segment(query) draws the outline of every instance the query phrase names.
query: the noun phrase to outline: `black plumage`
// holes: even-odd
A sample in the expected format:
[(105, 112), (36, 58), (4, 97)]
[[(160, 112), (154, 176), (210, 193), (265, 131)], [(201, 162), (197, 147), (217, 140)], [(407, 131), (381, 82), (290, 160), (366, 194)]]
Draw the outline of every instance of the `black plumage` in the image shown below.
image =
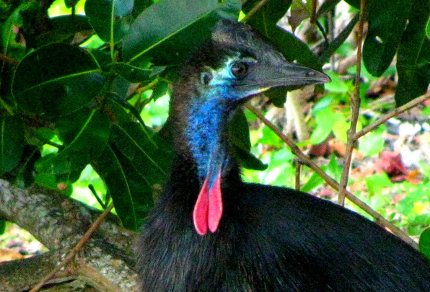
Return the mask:
[(231, 150), (227, 133), (227, 123), (238, 106), (252, 96), (273, 87), (328, 82), (326, 75), (304, 67), (287, 63), (281, 54), (261, 39), (246, 25), (224, 20), (216, 26), (211, 41), (194, 53), (182, 70), (182, 77), (173, 87), (169, 120), (174, 124), (175, 161), (163, 194), (145, 224), (137, 248), (140, 291), (179, 292), (267, 292), (286, 291), (309, 292), (349, 291), (354, 292), (397, 292), (430, 291), (430, 266), (426, 259), (410, 246), (367, 219), (332, 203), (291, 189), (245, 183), (241, 181), (238, 165)]

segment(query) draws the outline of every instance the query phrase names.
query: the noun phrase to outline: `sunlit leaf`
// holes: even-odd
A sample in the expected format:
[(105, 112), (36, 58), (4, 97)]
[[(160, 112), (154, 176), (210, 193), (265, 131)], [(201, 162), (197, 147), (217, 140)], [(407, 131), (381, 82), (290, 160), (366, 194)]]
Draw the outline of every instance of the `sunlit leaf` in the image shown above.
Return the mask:
[(155, 62), (160, 64), (167, 63), (176, 63), (187, 56), (194, 47), (210, 37), (211, 27), (222, 17), (233, 19), (237, 19), (240, 9), (240, 1), (236, 0), (216, 1), (218, 0), (204, 0), (200, 1), (188, 0), (179, 1), (173, 0), (164, 0), (154, 4), (142, 12), (132, 24), (128, 35), (124, 38), (123, 49), (123, 55), (126, 60), (134, 60), (142, 56), (152, 56)]

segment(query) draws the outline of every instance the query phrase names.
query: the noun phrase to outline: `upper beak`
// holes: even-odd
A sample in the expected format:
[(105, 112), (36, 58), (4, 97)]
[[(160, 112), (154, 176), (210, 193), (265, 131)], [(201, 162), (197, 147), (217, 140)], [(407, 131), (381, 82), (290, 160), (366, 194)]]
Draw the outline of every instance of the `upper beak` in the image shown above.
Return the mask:
[(298, 64), (285, 62), (281, 65), (276, 66), (264, 65), (260, 65), (247, 76), (245, 80), (240, 81), (236, 84), (238, 89), (240, 89), (246, 92), (248, 96), (263, 92), (269, 89), (277, 87), (300, 87), (312, 84), (320, 84), (330, 82), (331, 80), (329, 76), (320, 72)]
[(284, 63), (282, 66), (261, 68), (260, 69), (259, 83), (262, 88), (287, 87), (293, 86), (294, 87), (299, 87), (312, 84), (320, 84), (330, 82), (331, 80), (329, 76), (325, 74), (307, 67), (303, 66), (293, 63)]

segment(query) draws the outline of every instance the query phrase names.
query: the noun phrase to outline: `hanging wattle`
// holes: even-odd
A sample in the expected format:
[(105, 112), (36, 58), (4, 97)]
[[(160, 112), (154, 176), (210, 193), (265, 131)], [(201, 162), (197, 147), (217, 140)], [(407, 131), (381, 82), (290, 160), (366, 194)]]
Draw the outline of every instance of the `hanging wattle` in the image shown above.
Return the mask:
[(193, 214), (193, 220), (195, 228), (198, 234), (202, 235), (206, 235), (208, 227), (213, 234), (217, 229), (222, 216), (223, 208), (222, 198), (221, 191), (221, 170), (217, 175), (214, 183), (210, 187), (209, 183), (210, 179), (206, 178), (198, 196), (194, 209)]

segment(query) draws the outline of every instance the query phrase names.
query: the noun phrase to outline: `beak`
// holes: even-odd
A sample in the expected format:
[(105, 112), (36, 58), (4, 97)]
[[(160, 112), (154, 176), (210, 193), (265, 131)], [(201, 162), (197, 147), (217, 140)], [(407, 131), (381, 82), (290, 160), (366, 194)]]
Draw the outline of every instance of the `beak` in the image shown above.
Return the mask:
[(276, 87), (303, 86), (313, 84), (321, 84), (331, 82), (331, 80), (329, 76), (325, 74), (307, 67), (303, 66), (293, 63), (285, 63), (282, 67), (272, 68), (269, 67), (262, 71), (262, 76), (260, 77), (266, 83), (267, 87), (273, 88)]
[(238, 90), (242, 92), (244, 97), (254, 95), (268, 90), (273, 88), (286, 87), (292, 87), (297, 88), (312, 84), (323, 84), (331, 81), (330, 77), (327, 75), (318, 71), (293, 63), (288, 63), (286, 62), (278, 66), (272, 66), (269, 64), (261, 64), (250, 70), (252, 70), (246, 78), (233, 85)]

